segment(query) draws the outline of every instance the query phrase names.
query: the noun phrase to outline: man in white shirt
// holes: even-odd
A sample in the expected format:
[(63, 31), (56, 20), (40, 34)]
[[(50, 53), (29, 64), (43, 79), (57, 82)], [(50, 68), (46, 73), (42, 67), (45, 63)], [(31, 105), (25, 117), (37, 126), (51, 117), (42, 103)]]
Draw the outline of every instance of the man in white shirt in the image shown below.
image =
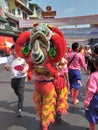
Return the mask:
[(5, 68), (6, 70), (11, 72), (11, 86), (13, 89), (18, 98), (18, 110), (17, 117), (18, 117), (22, 116), (22, 112), (24, 97), (24, 93), (25, 79), (27, 75), (28, 68), (28, 64), (26, 62), (23, 58), (19, 57), (15, 51), (15, 45), (14, 45), (11, 47), (12, 55), (9, 56), (7, 60), (7, 65), (6, 63)]

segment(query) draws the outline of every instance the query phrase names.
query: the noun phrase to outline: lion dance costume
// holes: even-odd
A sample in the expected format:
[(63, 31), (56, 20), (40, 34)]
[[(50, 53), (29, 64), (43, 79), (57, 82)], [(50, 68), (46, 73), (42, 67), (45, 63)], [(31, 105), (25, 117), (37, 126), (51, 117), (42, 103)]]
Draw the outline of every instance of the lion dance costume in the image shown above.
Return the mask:
[[(54, 122), (54, 116), (58, 109), (62, 114), (66, 113), (67, 107), (67, 89), (64, 83), (63, 86), (64, 87), (56, 87), (57, 82), (57, 80), (59, 84), (61, 82), (56, 65), (61, 60), (64, 55), (66, 47), (66, 42), (63, 35), (60, 30), (54, 27), (50, 26), (46, 24), (34, 24), (34, 25), (31, 32), (29, 31), (22, 32), (19, 36), (16, 42), (16, 51), (20, 57), (25, 58), (29, 65), (28, 78), (28, 80), (31, 80), (35, 78), (35, 88), (33, 94), (33, 98), (35, 105), (35, 107), (37, 114), (40, 118), (42, 126), (42, 130), (48, 130), (48, 127), (51, 122)], [(57, 92), (56, 90), (57, 88)], [(58, 91), (58, 95), (57, 93)]]

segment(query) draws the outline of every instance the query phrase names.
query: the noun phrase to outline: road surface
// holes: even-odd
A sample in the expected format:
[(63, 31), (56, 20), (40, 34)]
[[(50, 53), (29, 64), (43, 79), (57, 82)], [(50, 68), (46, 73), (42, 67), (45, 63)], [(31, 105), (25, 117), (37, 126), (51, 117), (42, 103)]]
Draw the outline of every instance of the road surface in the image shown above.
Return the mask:
[[(10, 86), (10, 73), (5, 71), (4, 69), (4, 65), (2, 63), (0, 66), (0, 130), (41, 130), (39, 119), (36, 115), (35, 109), (34, 108), (34, 104), (32, 98), (32, 93), (34, 89), (34, 85), (33, 82), (29, 82), (31, 83), (26, 82), (25, 91), (24, 102), (23, 117), (19, 118), (16, 117), (17, 105), (17, 98)], [(81, 90), (80, 89), (79, 100), (80, 100), (79, 104), (75, 105), (72, 102), (72, 100), (70, 96), (68, 100), (69, 104), (69, 109), (67, 115), (63, 116), (63, 120), (62, 124), (55, 124), (57, 123), (52, 124), (49, 126), (49, 130), (87, 130), (88, 127), (88, 123), (86, 119), (85, 120), (83, 104), (84, 96), (84, 88), (86, 80), (88, 76), (85, 72), (82, 72), (83, 80), (82, 78), (83, 86)], [(96, 130), (98, 130), (98, 126), (96, 126)]]

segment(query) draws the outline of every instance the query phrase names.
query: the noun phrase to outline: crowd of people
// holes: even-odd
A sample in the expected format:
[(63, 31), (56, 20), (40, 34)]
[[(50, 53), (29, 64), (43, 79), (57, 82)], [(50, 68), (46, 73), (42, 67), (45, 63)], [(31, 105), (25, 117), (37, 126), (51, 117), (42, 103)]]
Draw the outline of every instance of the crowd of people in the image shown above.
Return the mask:
[[(33, 45), (34, 49), (31, 54), (36, 53), (34, 55), (36, 59), (32, 59), (34, 63), (32, 65), (31, 61), (27, 62), (27, 57), (29, 60), (28, 48), (21, 48), (25, 50), (22, 50), (25, 56), (26, 54), (26, 58), (24, 58), (20, 53), (17, 53), (17, 49), (14, 44), (11, 48), (12, 54), (8, 58), (5, 68), (7, 71), (11, 71), (11, 86), (13, 89), (18, 98), (18, 108), (17, 117), (21, 117), (22, 115), (22, 111), (24, 98), (24, 94), (25, 80), (28, 75), (29, 79), (30, 79), (32, 74), (30, 75), (31, 71), (29, 70), (32, 69), (32, 73), (34, 71), (36, 79), (35, 84), (35, 89), (33, 93), (33, 100), (35, 104), (35, 108), (38, 116), (40, 117), (42, 128), (42, 130), (48, 130), (48, 127), (50, 123), (56, 121), (57, 123), (61, 123), (62, 119), (62, 115), (67, 113), (68, 108), (70, 107), (68, 103), (68, 96), (71, 96), (73, 104), (75, 105), (80, 102), (79, 101), (78, 97), (79, 95), (79, 91), (82, 86), (82, 79), (81, 68), (85, 69), (85, 73), (89, 74), (89, 77), (85, 86), (86, 86), (84, 105), (85, 112), (85, 116), (88, 121), (90, 124), (90, 130), (95, 130), (95, 126), (98, 122), (98, 45), (94, 45), (93, 49), (89, 48), (82, 48), (78, 42), (74, 42), (69, 50), (63, 55), (61, 53), (62, 57), (57, 62), (53, 61), (55, 63), (55, 69), (53, 68), (54, 64), (50, 64), (48, 63), (44, 65), (46, 67), (40, 67), (39, 65), (41, 61), (41, 63), (44, 58), (41, 60), (35, 51), (40, 52), (39, 45), (38, 41), (36, 41), (36, 45), (37, 46)], [(51, 49), (49, 53), (50, 57), (54, 58), (55, 54), (56, 56), (56, 51), (52, 45)], [(54, 29), (50, 29), (53, 31), (62, 37), (59, 31)], [(20, 39), (18, 37), (15, 43), (19, 43)], [(28, 38), (27, 39), (26, 38), (27, 42), (30, 37), (29, 32), (28, 34)], [(24, 33), (22, 37), (25, 36)], [(45, 47), (47, 45), (44, 45), (44, 49)], [(54, 71), (57, 70), (57, 73)], [(43, 47), (43, 43), (41, 43), (42, 45)], [(42, 39), (42, 34), (41, 37)]]
[[(92, 48), (87, 46), (84, 48), (79, 47), (78, 43), (73, 43), (72, 46), (71, 51), (69, 51), (68, 56), (68, 63), (70, 64), (70, 68), (68, 64), (69, 71), (68, 74), (69, 72), (70, 89), (70, 96), (73, 96), (73, 100), (74, 104), (76, 104), (80, 101), (78, 100), (77, 99), (78, 95), (78, 91), (81, 86), (82, 86), (81, 81), (81, 68), (82, 66), (88, 75), (89, 73), (88, 80), (86, 82), (85, 87), (86, 89), (85, 93), (84, 106), (85, 112), (85, 116), (88, 121), (90, 125), (89, 126), (90, 130), (95, 130), (95, 124), (97, 124), (98, 122), (98, 44), (95, 44)], [(69, 63), (69, 62), (71, 62), (73, 63)], [(79, 55), (81, 56), (76, 56)], [(71, 56), (71, 61), (70, 59)], [(72, 90), (73, 87), (73, 92)]]

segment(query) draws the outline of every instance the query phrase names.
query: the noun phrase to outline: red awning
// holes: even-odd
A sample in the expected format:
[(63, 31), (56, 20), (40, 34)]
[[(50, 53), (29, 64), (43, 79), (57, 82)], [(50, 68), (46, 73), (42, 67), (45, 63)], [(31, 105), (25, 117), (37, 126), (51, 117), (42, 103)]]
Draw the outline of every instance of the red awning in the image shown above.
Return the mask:
[(13, 37), (4, 36), (0, 36), (0, 49), (2, 50), (6, 50), (12, 46), (14, 44)]

